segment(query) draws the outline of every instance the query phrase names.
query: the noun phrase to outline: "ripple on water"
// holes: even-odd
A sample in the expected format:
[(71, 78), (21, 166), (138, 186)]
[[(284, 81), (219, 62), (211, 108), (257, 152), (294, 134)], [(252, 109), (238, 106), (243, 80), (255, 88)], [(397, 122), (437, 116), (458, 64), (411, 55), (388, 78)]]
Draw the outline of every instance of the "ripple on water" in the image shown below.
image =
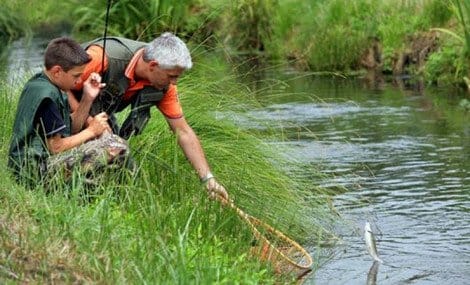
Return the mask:
[[(461, 145), (454, 143), (461, 141), (460, 135), (434, 133), (431, 126), (440, 122), (434, 117), (426, 118), (428, 110), (408, 106), (398, 107), (382, 106), (379, 101), (369, 100), (359, 104), (354, 102), (273, 104), (263, 109), (252, 110), (240, 116), (250, 118), (241, 124), (248, 128), (263, 128), (263, 124), (269, 121), (269, 127), (279, 126), (291, 141), (280, 143), (281, 153), (286, 153), (286, 158), (300, 163), (317, 165), (325, 176), (320, 179), (316, 178), (315, 183), (323, 187), (345, 186), (350, 191), (333, 196), (336, 209), (358, 224), (372, 217), (376, 223), (379, 252), (384, 260), (395, 267), (380, 267), (378, 280), (379, 284), (400, 284), (404, 282), (417, 282), (421, 284), (436, 284), (436, 280), (446, 280), (459, 284), (469, 276), (463, 269), (468, 268), (470, 260), (470, 207), (469, 174), (463, 166), (467, 163), (462, 155), (465, 150)], [(320, 282), (334, 278), (333, 284), (363, 284), (371, 261), (365, 250), (360, 226), (354, 226), (352, 231), (340, 231), (345, 246), (338, 247), (334, 261), (319, 272), (327, 277), (316, 277)]]

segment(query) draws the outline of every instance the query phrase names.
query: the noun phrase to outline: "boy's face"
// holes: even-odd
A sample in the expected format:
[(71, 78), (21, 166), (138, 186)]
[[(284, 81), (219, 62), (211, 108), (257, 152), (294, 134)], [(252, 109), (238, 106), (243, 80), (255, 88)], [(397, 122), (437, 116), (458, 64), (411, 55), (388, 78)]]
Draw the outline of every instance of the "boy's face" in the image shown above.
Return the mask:
[(83, 66), (77, 66), (73, 68), (66, 72), (60, 67), (56, 66), (57, 68), (54, 73), (55, 81), (59, 88), (65, 91), (72, 89), (78, 84), (81, 82), (81, 76), (83, 73), (86, 65), (81, 65)]

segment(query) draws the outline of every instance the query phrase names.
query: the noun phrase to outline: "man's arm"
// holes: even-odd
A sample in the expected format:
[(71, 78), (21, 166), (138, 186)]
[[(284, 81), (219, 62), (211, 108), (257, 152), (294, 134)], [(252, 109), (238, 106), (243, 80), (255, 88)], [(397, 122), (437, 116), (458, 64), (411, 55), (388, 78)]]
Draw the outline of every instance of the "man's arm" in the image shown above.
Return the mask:
[(176, 119), (171, 119), (167, 118), (167, 121), (172, 131), (176, 134), (178, 143), (182, 149), (185, 155), (197, 173), (202, 182), (206, 183), (206, 187), (209, 192), (214, 192), (220, 195), (226, 199), (228, 199), (228, 195), (224, 187), (218, 183), (212, 175), (202, 147), (198, 138), (192, 128), (188, 124), (184, 117)]

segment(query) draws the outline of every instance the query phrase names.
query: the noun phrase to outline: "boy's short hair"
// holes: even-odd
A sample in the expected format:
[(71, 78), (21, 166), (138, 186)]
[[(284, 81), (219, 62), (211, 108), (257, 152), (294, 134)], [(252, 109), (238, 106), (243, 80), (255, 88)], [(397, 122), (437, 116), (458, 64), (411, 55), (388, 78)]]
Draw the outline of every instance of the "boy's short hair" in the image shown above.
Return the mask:
[(84, 65), (91, 61), (91, 57), (87, 53), (83, 47), (73, 39), (66, 37), (61, 37), (52, 40), (48, 45), (45, 51), (44, 60), (44, 65), (47, 70), (51, 69), (53, 66), (58, 65), (66, 72), (75, 67)]

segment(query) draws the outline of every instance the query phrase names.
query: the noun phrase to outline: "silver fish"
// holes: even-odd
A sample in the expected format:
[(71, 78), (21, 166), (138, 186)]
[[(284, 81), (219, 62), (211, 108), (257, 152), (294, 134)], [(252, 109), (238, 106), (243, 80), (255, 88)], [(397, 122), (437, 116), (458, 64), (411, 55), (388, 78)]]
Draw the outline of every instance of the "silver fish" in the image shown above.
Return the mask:
[(369, 222), (365, 222), (364, 232), (364, 236), (367, 249), (368, 252), (374, 260), (383, 263), (383, 261), (379, 258), (377, 250), (375, 238), (373, 233)]

